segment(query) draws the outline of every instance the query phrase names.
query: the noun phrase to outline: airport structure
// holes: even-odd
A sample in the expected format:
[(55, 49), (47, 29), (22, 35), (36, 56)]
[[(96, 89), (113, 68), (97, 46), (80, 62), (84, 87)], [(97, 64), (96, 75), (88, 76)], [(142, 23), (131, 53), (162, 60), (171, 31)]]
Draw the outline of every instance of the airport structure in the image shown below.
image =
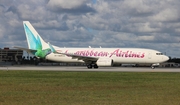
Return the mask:
[(19, 62), (22, 58), (23, 54), (23, 50), (15, 49), (10, 49), (7, 47), (6, 47), (2, 49), (0, 47), (0, 62), (2, 63), (7, 62), (11, 63), (15, 62)]

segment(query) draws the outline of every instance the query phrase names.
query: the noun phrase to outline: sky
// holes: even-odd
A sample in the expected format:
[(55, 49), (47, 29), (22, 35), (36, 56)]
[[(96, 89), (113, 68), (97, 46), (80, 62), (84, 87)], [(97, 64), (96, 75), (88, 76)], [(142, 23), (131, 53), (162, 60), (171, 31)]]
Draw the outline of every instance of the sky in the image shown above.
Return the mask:
[(127, 47), (132, 48), (148, 48), (157, 50), (162, 52), (169, 56), (174, 57), (180, 57), (180, 0), (0, 0), (0, 48), (16, 46), (28, 47), (24, 31), (22, 21), (30, 21), (31, 23), (45, 41), (57, 46), (62, 47), (98, 47), (123, 48)]

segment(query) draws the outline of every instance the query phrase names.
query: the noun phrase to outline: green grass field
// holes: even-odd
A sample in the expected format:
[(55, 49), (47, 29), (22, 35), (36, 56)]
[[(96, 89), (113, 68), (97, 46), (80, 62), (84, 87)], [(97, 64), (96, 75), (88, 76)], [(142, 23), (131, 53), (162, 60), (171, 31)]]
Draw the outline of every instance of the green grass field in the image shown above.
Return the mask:
[(179, 105), (180, 103), (180, 73), (139, 73), (133, 72), (135, 73), (125, 72), (66, 72), (44, 71), (0, 71), (0, 105), (133, 105)]

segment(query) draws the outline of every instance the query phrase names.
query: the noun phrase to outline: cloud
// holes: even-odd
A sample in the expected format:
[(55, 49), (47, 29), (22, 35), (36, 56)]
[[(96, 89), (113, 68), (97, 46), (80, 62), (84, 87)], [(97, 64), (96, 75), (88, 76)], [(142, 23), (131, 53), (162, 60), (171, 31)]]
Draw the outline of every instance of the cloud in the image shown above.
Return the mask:
[[(178, 12), (180, 9), (180, 4), (179, 0), (159, 0), (161, 1), (153, 0), (74, 0), (70, 1), (66, 0), (28, 0), (30, 1), (22, 0), (1, 0), (0, 5), (0, 23), (0, 47), (13, 45), (22, 46), (27, 46), (23, 28), (22, 21), (26, 20), (31, 22), (32, 24), (45, 40), (54, 44), (58, 46), (75, 47), (85, 47), (89, 46), (100, 47), (98, 46), (107, 47), (139, 47), (150, 48), (158, 50), (165, 52), (170, 55), (176, 56), (180, 56), (178, 47), (180, 39), (180, 12)], [(167, 52), (167, 47), (169, 49)]]
[(85, 5), (83, 4), (87, 1), (85, 0), (74, 0), (70, 2), (71, 1), (61, 0), (56, 1), (58, 0), (50, 0), (48, 3), (49, 6), (52, 7), (66, 9), (72, 9), (77, 8), (82, 5)]
[(169, 22), (173, 21), (176, 22), (180, 20), (180, 14), (177, 12), (179, 11), (173, 8), (168, 8), (164, 10), (154, 16), (153, 17), (155, 21)]
[(5, 29), (0, 23), (0, 38), (2, 38), (3, 37), (5, 33), (4, 34)]
[(153, 11), (152, 12), (153, 8), (152, 9), (151, 5), (149, 5), (149, 1), (145, 0), (126, 0), (122, 3), (121, 7), (122, 5), (122, 9), (125, 9), (123, 10), (127, 9), (127, 13), (135, 16), (141, 17), (144, 16), (142, 17), (146, 16), (151, 15)]
[(87, 4), (88, 0), (75, 0), (71, 1), (61, 0), (49, 0), (48, 4), (47, 5), (48, 8), (52, 11), (60, 13), (74, 13), (72, 14), (82, 13), (95, 12), (95, 10), (89, 6)]

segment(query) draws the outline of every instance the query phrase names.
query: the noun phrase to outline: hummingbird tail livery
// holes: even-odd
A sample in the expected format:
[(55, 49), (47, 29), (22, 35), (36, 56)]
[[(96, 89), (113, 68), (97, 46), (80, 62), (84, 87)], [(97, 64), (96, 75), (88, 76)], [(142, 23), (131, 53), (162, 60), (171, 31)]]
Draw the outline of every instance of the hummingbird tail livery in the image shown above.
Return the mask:
[(26, 36), (29, 49), (34, 49), (35, 50), (48, 48), (48, 44), (44, 41), (34, 28), (30, 23), (29, 21), (23, 21), (23, 24)]
[(124, 64), (122, 63), (129, 64), (151, 64), (153, 69), (153, 66), (166, 61), (170, 58), (157, 50), (140, 48), (90, 48), (92, 47), (86, 48), (62, 48), (49, 44), (51, 43), (46, 43), (41, 37), (30, 23), (29, 21), (23, 21), (23, 24), (27, 40), (28, 46), (28, 48), (14, 47), (20, 49), (25, 50), (33, 54), (37, 57), (42, 58), (53, 61), (60, 62), (77, 62), (86, 63), (88, 68), (97, 68), (100, 66), (111, 66), (114, 64)]
[(51, 53), (51, 49), (49, 48), (49, 44), (44, 41), (34, 28), (30, 23), (29, 21), (23, 21), (23, 24), (27, 40), (29, 51), (27, 51), (33, 54), (38, 57), (43, 58), (44, 58), (49, 54)]

